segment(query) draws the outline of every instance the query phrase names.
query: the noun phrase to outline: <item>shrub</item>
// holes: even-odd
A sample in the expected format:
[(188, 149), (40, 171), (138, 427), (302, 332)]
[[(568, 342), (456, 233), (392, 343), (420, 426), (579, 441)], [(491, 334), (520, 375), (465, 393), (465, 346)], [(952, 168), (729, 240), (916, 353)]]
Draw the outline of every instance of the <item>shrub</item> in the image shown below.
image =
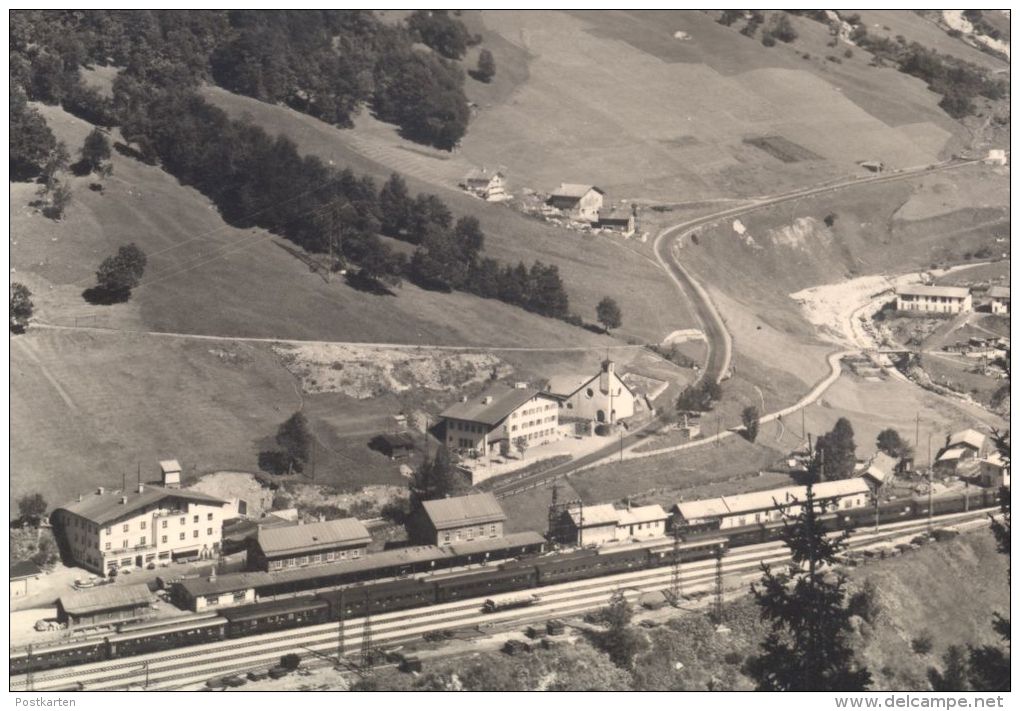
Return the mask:
[(853, 50), (848, 48), (844, 53), (844, 57), (849, 59), (853, 57)]
[(301, 663), (301, 656), (295, 653), (289, 653), (281, 656), (280, 661), (280, 666), (290, 670), (297, 669)]
[(931, 633), (928, 631), (924, 631), (911, 641), (911, 647), (914, 652), (919, 655), (926, 655), (932, 651), (934, 643)]
[(770, 32), (766, 31), (763, 32), (761, 41), (764, 46), (769, 47), (775, 46), (776, 40)]

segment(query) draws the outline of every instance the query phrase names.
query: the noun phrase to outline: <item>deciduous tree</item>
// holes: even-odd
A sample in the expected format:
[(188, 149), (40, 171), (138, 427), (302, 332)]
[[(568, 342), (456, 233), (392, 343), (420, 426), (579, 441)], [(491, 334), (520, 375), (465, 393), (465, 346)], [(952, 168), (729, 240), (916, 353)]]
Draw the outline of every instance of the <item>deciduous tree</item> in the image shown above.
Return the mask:
[(479, 55), (476, 69), (474, 76), (481, 81), (486, 83), (490, 82), (496, 72), (496, 67), (494, 58), (491, 52), (487, 49), (482, 49)]
[(289, 472), (302, 472), (306, 463), (309, 461), (313, 444), (311, 431), (306, 417), (303, 412), (297, 411), (281, 425), (276, 436), (276, 442), (280, 446)]
[(893, 428), (886, 428), (879, 433), (876, 443), (878, 449), (889, 456), (899, 460), (912, 454), (913, 450), (909, 443), (902, 438), (898, 431)]
[(98, 286), (109, 294), (122, 294), (126, 295), (139, 284), (147, 263), (147, 258), (144, 252), (133, 243), (119, 248), (117, 254), (103, 261), (96, 273)]
[(86, 136), (81, 151), (81, 162), (84, 174), (99, 171), (111, 156), (110, 142), (105, 133), (98, 128), (96, 128)]
[(32, 295), (29, 289), (23, 284), (17, 282), (13, 282), (10, 287), (10, 331), (18, 333), (24, 332), (33, 313), (34, 306), (31, 300)]
[(744, 427), (744, 437), (750, 442), (754, 442), (758, 434), (760, 425), (760, 412), (756, 406), (751, 405), (744, 408), (742, 412), (742, 420)]
[(854, 442), (854, 433), (851, 423), (845, 418), (841, 417), (837, 421), (833, 429), (827, 433), (818, 437), (812, 464), (812, 473), (816, 480), (832, 480), (847, 479), (853, 476), (856, 463), (856, 446)]
[(619, 328), (622, 324), (622, 312), (616, 301), (607, 295), (598, 303), (596, 311), (598, 322), (602, 324), (607, 334), (612, 329)]
[(33, 493), (24, 496), (19, 499), (18, 504), (19, 515), (22, 521), (33, 526), (37, 526), (40, 522), (47, 509), (47, 503), (41, 494), (37, 493)]

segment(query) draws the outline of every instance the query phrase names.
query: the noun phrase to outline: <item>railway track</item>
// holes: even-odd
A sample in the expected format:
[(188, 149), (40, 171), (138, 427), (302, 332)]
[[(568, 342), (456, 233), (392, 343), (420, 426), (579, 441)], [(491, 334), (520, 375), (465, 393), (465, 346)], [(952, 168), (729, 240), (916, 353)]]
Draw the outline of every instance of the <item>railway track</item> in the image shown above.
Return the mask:
[[(139, 686), (150, 689), (173, 689), (201, 683), (210, 678), (275, 665), (283, 653), (296, 652), (306, 657), (337, 657), (339, 624), (328, 623), (224, 641), (35, 673), (31, 690), (54, 690), (81, 682), (87, 689), (110, 690)], [(643, 593), (670, 587), (672, 570), (667, 566), (536, 588), (542, 600), (527, 608), (487, 614), (481, 613), (481, 598), (368, 617), (373, 646), (390, 646), (420, 638), (425, 632), (461, 629), (485, 623), (518, 625), (533, 621), (578, 614), (604, 607), (610, 595), (619, 591), (632, 600)], [(775, 542), (737, 548), (723, 559), (723, 577), (731, 580), (757, 574), (763, 561), (774, 565), (789, 560), (784, 544)], [(875, 545), (891, 539), (912, 536), (928, 528), (926, 519), (883, 524), (878, 532), (857, 532), (852, 539), (852, 550)], [(685, 593), (703, 591), (715, 586), (716, 561), (702, 560), (682, 566), (682, 585)], [(343, 632), (345, 654), (359, 654), (365, 635), (366, 618), (345, 621)], [(935, 517), (938, 526), (982, 519), (991, 509)], [(11, 691), (27, 689), (27, 677), (21, 675), (10, 679)], [(506, 593), (493, 598), (518, 594)]]

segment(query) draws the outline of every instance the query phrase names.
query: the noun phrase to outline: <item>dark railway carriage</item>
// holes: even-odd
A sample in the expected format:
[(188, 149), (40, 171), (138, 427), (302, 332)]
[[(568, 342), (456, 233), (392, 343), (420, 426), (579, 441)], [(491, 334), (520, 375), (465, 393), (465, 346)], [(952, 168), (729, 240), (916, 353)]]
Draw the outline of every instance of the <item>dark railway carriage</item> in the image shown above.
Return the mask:
[(460, 600), (533, 587), (537, 584), (535, 569), (529, 566), (510, 566), (503, 569), (498, 569), (440, 580), (434, 583), (436, 587), (436, 603), (451, 602)]
[[(686, 563), (713, 558), (727, 551), (729, 546), (729, 539), (717, 537), (683, 541), (678, 548), (682, 563)], [(673, 562), (674, 554), (674, 545), (670, 543), (661, 545), (648, 550), (650, 566), (657, 567), (669, 565)]]
[(10, 651), (10, 674), (22, 674), (28, 671), (41, 671), (50, 669), (101, 661), (108, 658), (108, 647), (105, 637), (90, 640), (57, 645), (31, 650)]
[[(366, 586), (356, 586), (344, 589), (342, 595), (345, 618), (358, 617), (431, 605), (436, 602), (435, 584), (413, 579), (411, 580), (400, 580)], [(318, 593), (317, 597), (329, 605), (329, 619), (338, 620), (341, 595), (339, 591)]]
[(237, 637), (329, 621), (329, 606), (325, 601), (314, 597), (296, 597), (223, 610), (221, 614), (227, 621), (227, 636)]
[(220, 616), (209, 616), (200, 620), (188, 620), (157, 626), (146, 626), (142, 629), (119, 634), (109, 638), (110, 657), (125, 656), (222, 640), (225, 635), (227, 621)]
[(537, 560), (535, 564), (539, 586), (584, 579), (644, 568), (649, 564), (647, 548), (635, 548), (613, 553), (601, 554), (596, 550), (577, 551), (579, 552)]

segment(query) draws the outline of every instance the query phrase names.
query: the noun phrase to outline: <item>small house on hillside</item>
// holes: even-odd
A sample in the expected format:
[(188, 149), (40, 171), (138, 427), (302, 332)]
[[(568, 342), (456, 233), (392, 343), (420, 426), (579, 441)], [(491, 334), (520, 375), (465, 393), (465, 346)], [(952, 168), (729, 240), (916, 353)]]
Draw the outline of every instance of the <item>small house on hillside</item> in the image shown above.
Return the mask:
[(896, 292), (896, 309), (900, 311), (913, 311), (930, 313), (955, 314), (972, 310), (973, 306), (970, 288), (960, 287), (917, 285), (899, 287)]
[(988, 294), (989, 302), (991, 313), (999, 315), (1010, 315), (1010, 287), (1006, 286), (994, 286), (989, 289)]
[(979, 477), (979, 482), (982, 486), (994, 488), (1010, 487), (1010, 469), (1009, 465), (999, 452), (995, 451), (980, 462)]
[(498, 201), (506, 198), (506, 183), (505, 176), (501, 171), (490, 172), (483, 167), (482, 169), (474, 169), (466, 175), (461, 184), (468, 191), (488, 201)]
[(599, 213), (602, 208), (605, 192), (596, 186), (588, 185), (563, 183), (551, 194), (548, 200), (549, 205), (561, 211), (572, 219), (598, 223)]
[(946, 476), (962, 474), (960, 466), (967, 467), (981, 457), (986, 450), (987, 436), (973, 429), (970, 428), (954, 433), (948, 437), (945, 445), (936, 456), (935, 469), (941, 475)]
[(635, 233), (635, 221), (634, 214), (629, 211), (613, 211), (608, 213), (600, 213), (596, 226), (603, 229), (608, 229), (620, 233), (627, 238)]
[(420, 509), (410, 518), (409, 533), (413, 541), (421, 544), (441, 546), (483, 539), (494, 539), (503, 537), (503, 527), (506, 516), (494, 495), (490, 493), (477, 494), (433, 500), (423, 502)]
[(882, 452), (878, 452), (870, 461), (862, 473), (862, 477), (867, 480), (874, 490), (878, 491), (890, 486), (901, 465), (896, 459)]
[(544, 391), (557, 400), (562, 415), (611, 423), (634, 416), (637, 394), (616, 374), (614, 361), (604, 360), (600, 372), (593, 374), (576, 374), (551, 377)]
[(416, 447), (413, 438), (407, 433), (385, 433), (376, 436), (370, 441), (369, 446), (393, 460), (402, 459), (409, 457)]

